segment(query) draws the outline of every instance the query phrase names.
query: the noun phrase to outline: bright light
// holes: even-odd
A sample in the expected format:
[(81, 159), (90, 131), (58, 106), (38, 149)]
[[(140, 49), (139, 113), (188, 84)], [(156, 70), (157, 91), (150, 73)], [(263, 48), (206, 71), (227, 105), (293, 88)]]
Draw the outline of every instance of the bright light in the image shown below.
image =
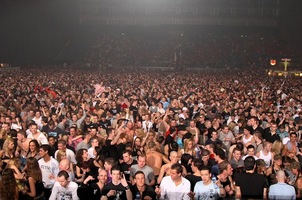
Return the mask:
[(276, 60), (275, 59), (271, 59), (270, 62), (270, 63), (272, 66), (276, 65)]

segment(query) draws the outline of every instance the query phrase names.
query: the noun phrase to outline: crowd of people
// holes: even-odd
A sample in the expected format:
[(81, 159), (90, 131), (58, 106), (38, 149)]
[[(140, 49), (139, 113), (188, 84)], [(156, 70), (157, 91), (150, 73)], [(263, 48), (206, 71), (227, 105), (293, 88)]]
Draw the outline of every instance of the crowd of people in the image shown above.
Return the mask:
[(288, 47), (288, 43), (284, 40), (280, 31), (274, 29), (260, 30), (256, 29), (244, 30), (237, 28), (226, 30), (223, 28), (199, 27), (189, 28), (170, 28), (161, 27), (147, 27), (134, 29), (120, 28), (102, 29), (91, 41), (93, 44), (86, 57), (86, 62), (96, 66), (100, 65), (104, 67), (113, 66), (130, 66), (134, 67), (149, 66), (172, 67), (179, 65), (189, 68), (206, 67), (226, 68), (224, 67), (237, 68), (247, 67), (252, 64), (265, 63), (269, 64), (270, 59), (279, 59), (285, 57), (295, 58), (295, 50)]
[(168, 199), (172, 200), (189, 199), (243, 199), (247, 198), (260, 199), (292, 199), (301, 198), (302, 184), (301, 168), (302, 154), (301, 148), (302, 112), (301, 79), (294, 77), (267, 77), (263, 71), (234, 71), (230, 73), (212, 73), (130, 71), (123, 69), (116, 71), (99, 71), (94, 68), (72, 68), (66, 67), (22, 68), (18, 71), (2, 73), (0, 79), (0, 163), (1, 169), (0, 200), (32, 199), (36, 200), (49, 199), (53, 200), (74, 199), (129, 199)]

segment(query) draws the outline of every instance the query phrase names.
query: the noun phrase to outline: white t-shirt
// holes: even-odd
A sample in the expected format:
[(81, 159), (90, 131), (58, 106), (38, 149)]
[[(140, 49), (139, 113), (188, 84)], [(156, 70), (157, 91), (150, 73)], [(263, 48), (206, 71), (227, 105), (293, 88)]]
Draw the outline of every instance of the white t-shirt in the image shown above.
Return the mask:
[(31, 132), (29, 132), (29, 135), (28, 133), (27, 138), (32, 139), (36, 139), (41, 145), (44, 144), (49, 144), (48, 140), (45, 135), (41, 132), (37, 131), (40, 132), (37, 134), (40, 134), (36, 137), (35, 138)]
[(40, 168), (42, 172), (42, 178), (44, 185), (45, 188), (52, 188), (55, 182), (55, 179), (49, 179), (50, 175), (54, 175), (52, 176), (57, 177), (57, 175), (59, 172), (59, 166), (58, 161), (51, 157), (50, 161), (47, 162), (46, 163), (42, 157), (39, 161), (38, 160)]
[(50, 196), (49, 200), (77, 200), (79, 199), (77, 195), (77, 191), (78, 187), (77, 183), (76, 183), (72, 181), (66, 186), (68, 187), (62, 187), (59, 182), (55, 182), (54, 186), (52, 190), (51, 196)]
[(218, 199), (220, 193), (220, 189), (217, 185), (212, 182), (208, 185), (204, 185), (203, 181), (200, 181), (196, 183), (194, 188), (195, 198), (197, 200), (211, 200)]
[(95, 148), (94, 147), (90, 147), (87, 151), (88, 151), (88, 156), (89, 158), (93, 158), (94, 159), (95, 158), (94, 154), (94, 150)]
[(162, 179), (160, 186), (161, 191), (161, 195), (160, 199), (163, 200), (190, 200), (190, 198), (188, 195), (188, 194), (190, 191), (191, 184), (186, 178), (182, 177), (182, 183), (177, 186), (176, 186), (171, 177), (172, 176), (167, 176)]
[(289, 142), (287, 141), (290, 141), (290, 138), (289, 137), (285, 137), (285, 139), (284, 137), (282, 141), (283, 145), (285, 145)]

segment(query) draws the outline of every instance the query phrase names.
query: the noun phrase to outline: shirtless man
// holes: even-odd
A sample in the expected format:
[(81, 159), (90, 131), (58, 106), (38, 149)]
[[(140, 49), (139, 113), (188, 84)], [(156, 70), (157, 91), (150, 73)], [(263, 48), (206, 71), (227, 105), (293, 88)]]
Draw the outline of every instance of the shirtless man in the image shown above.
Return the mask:
[(154, 172), (154, 176), (157, 177), (159, 176), (161, 167), (162, 165), (163, 158), (163, 154), (162, 154), (157, 151), (156, 150), (156, 145), (154, 141), (152, 141), (148, 143), (148, 147), (149, 151), (146, 155), (146, 159), (147, 165), (148, 165), (152, 168)]
[(131, 142), (131, 143), (133, 142), (134, 134), (134, 126), (133, 122), (129, 121), (128, 121), (126, 125), (124, 126), (126, 126), (125, 129), (127, 142)]
[[(177, 152), (175, 151), (171, 151), (169, 158), (170, 158), (170, 163), (168, 163), (162, 166), (160, 170), (159, 177), (158, 175), (157, 183), (160, 184), (164, 176), (169, 176), (170, 174), (171, 167), (174, 163), (178, 163), (179, 161), (179, 157)], [(183, 170), (182, 176), (186, 176), (187, 172), (184, 166), (182, 166)]]
[(18, 146), (17, 147), (17, 151), (20, 152), (20, 156), (25, 156), (25, 158), (27, 154), (29, 149), (29, 142), (32, 140), (26, 137), (26, 132), (22, 130), (21, 130), (17, 132), (17, 142)]

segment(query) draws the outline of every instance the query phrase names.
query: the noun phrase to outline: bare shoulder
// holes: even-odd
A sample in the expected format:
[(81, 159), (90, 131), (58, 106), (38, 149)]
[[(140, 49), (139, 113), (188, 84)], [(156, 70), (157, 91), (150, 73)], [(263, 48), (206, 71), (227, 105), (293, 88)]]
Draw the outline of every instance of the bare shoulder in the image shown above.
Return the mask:
[(170, 167), (170, 163), (166, 164), (165, 164), (161, 167), (164, 169), (166, 169)]

